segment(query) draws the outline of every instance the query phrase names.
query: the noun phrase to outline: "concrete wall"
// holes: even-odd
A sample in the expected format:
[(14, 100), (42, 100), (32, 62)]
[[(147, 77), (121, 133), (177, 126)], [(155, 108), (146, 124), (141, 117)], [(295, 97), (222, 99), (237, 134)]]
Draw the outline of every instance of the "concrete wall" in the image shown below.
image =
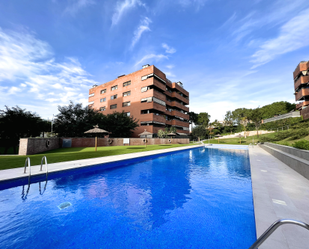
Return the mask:
[[(19, 155), (31, 155), (51, 150), (61, 148), (63, 143), (63, 139), (71, 139), (71, 147), (95, 147), (95, 138), (22, 138), (20, 140), (19, 151)], [(189, 144), (189, 138), (177, 138), (171, 139), (147, 138), (148, 142), (147, 145), (166, 144)], [(98, 138), (98, 146), (123, 146), (123, 138)], [(130, 145), (145, 145), (142, 138), (130, 138)], [(47, 141), (49, 141), (49, 146), (47, 146)], [(109, 140), (113, 141), (110, 144)]]
[[(303, 176), (308, 179), (309, 179), (309, 161), (304, 159), (300, 157), (299, 156), (302, 156), (307, 157), (306, 151), (291, 148), (291, 150), (287, 149), (289, 148), (284, 148), (288, 146), (285, 146), (277, 145), (269, 143), (265, 143), (264, 145), (261, 145), (261, 149), (262, 148), (275, 157)], [(285, 151), (288, 151), (292, 153), (293, 154), (291, 154)]]
[(264, 144), (266, 145), (279, 150), (285, 152), (294, 156), (299, 157), (301, 158), (309, 161), (309, 151), (307, 150), (303, 150), (295, 148), (288, 146), (281, 145), (267, 142), (267, 143)]
[(293, 111), (295, 112), (290, 112), (285, 114), (279, 115), (278, 116), (263, 120), (263, 123), (273, 122), (274, 121), (290, 118), (300, 117), (300, 115), (301, 115), (299, 111)]
[(60, 138), (22, 138), (20, 139), (19, 150), (19, 155), (31, 155), (51, 150), (56, 149), (61, 147)]

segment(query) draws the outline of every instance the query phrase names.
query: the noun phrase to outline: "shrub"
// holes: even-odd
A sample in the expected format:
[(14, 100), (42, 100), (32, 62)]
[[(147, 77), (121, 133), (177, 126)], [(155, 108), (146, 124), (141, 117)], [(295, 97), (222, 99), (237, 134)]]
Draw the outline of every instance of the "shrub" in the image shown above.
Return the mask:
[(296, 148), (301, 149), (309, 150), (309, 141), (303, 139), (303, 140), (298, 141), (293, 144), (292, 146)]
[(297, 129), (299, 130), (294, 130), (292, 135), (291, 138), (291, 139), (295, 140), (293, 139), (299, 139), (309, 135), (309, 129)]

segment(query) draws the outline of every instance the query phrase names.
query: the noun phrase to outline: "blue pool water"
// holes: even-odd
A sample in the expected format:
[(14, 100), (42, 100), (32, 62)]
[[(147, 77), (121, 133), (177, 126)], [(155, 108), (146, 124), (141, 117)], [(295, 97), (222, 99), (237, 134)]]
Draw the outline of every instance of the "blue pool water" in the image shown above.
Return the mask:
[(27, 185), (12, 187), (0, 191), (0, 248), (132, 248), (247, 248), (256, 240), (250, 168), (247, 150), (225, 150), (200, 148), (175, 153), (143, 158), (125, 163), (115, 163), (116, 168), (100, 169), (100, 166), (93, 167), (93, 171), (84, 171), (68, 172), (52, 176), (44, 189), (45, 182), (31, 184), (27, 194)]

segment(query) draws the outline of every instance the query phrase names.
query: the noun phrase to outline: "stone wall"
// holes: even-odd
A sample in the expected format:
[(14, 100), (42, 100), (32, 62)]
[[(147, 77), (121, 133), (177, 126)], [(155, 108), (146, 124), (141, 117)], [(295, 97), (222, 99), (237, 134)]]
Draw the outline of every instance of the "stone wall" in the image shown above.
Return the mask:
[(61, 147), (60, 138), (22, 138), (20, 139), (19, 150), (19, 155), (31, 155), (51, 150), (60, 148)]
[[(95, 138), (22, 138), (20, 140), (19, 151), (19, 155), (31, 155), (51, 150), (60, 148), (64, 145), (63, 140), (70, 141), (69, 146), (64, 147), (95, 147)], [(147, 145), (168, 144), (189, 144), (189, 138), (159, 139), (161, 138), (147, 138), (148, 142)], [(98, 146), (124, 146), (123, 142), (124, 138), (98, 138)], [(124, 145), (131, 145), (135, 146), (140, 145), (145, 145), (142, 138), (130, 138), (129, 141), (131, 143)]]

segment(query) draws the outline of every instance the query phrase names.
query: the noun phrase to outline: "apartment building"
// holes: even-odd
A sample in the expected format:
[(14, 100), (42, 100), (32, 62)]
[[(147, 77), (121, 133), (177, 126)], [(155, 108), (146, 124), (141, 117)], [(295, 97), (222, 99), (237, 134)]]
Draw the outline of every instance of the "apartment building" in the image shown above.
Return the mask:
[(133, 137), (138, 137), (138, 134), (142, 133), (145, 129), (154, 134), (154, 138), (160, 129), (164, 129), (167, 127), (175, 127), (178, 135), (189, 135), (189, 108), (186, 106), (189, 105), (189, 93), (183, 87), (182, 82), (172, 82), (166, 78), (165, 74), (153, 65), (151, 66), (147, 64), (140, 70), (127, 75), (121, 75), (116, 79), (98, 86), (94, 85), (89, 91), (89, 106), (101, 112), (106, 115), (115, 112), (124, 112), (138, 120), (139, 125), (134, 132)]
[(296, 109), (300, 111), (301, 117), (302, 115), (304, 120), (309, 118), (309, 61), (303, 61), (298, 64), (298, 65), (293, 73), (294, 81), (295, 96), (295, 100), (299, 102), (300, 103), (296, 104)]

